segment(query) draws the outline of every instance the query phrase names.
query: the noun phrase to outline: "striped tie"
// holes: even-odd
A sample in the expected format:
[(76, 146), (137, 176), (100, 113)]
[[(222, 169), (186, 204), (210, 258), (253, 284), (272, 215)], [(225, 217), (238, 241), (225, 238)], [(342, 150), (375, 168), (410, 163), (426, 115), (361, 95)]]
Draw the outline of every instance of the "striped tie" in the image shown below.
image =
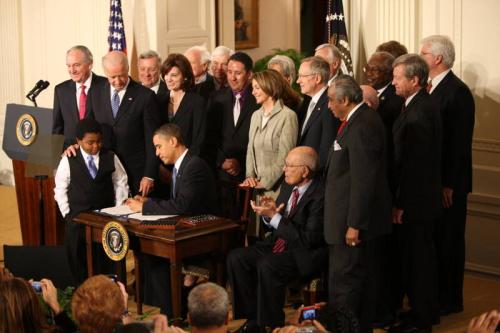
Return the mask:
[[(272, 250), (273, 253), (279, 253), (284, 252), (286, 247), (286, 243), (285, 239), (279, 237), (275, 242), (275, 243)], [(299, 193), (298, 188), (294, 188), (292, 192), (292, 200), (289, 211), (288, 210), (288, 215), (296, 208), (299, 197)]]

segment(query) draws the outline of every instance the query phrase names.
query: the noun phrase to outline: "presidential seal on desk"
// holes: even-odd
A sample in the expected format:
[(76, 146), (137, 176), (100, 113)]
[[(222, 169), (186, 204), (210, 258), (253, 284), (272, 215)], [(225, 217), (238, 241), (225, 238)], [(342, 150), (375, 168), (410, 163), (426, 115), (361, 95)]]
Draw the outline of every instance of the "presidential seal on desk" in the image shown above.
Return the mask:
[(129, 247), (129, 239), (128, 234), (126, 230), (120, 223), (115, 221), (111, 221), (104, 226), (102, 234), (102, 241), (103, 247), (105, 252), (109, 258), (115, 261), (119, 261), (123, 259), (126, 255)]
[(16, 135), (18, 140), (20, 144), (24, 146), (28, 146), (32, 144), (36, 138), (37, 134), (37, 125), (35, 119), (29, 114), (24, 114), (19, 117), (17, 122), (16, 129)]

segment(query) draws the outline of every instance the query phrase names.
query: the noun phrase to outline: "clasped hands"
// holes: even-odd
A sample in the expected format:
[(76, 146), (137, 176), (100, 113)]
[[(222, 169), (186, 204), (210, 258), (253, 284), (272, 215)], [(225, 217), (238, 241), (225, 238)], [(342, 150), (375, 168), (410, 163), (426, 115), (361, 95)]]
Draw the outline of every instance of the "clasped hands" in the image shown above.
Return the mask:
[(252, 200), (250, 202), (252, 209), (258, 214), (264, 217), (268, 218), (272, 218), (276, 214), (281, 213), (285, 207), (285, 204), (283, 203), (277, 206), (275, 200), (268, 196), (261, 196), (258, 204)]

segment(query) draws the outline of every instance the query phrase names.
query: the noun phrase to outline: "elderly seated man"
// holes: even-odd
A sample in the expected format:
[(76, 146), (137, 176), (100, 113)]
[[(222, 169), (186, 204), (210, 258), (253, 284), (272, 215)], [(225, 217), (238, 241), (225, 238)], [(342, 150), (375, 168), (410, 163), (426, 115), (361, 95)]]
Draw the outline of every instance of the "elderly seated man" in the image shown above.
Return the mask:
[(265, 240), (250, 247), (237, 249), (230, 252), (227, 261), (228, 278), (233, 292), (233, 309), (235, 319), (246, 318), (247, 322), (241, 331), (248, 332), (263, 332), (266, 326), (272, 328), (283, 326), (284, 322), (283, 305), (284, 307), (286, 286), (292, 281), (310, 278), (327, 266), (327, 250), (323, 235), (323, 221), (324, 191), (322, 183), (315, 177), (318, 167), (318, 156), (315, 150), (309, 147), (297, 147), (289, 152), (285, 160), (284, 172), (285, 182), (281, 187), (280, 194), (276, 201), (268, 197), (262, 197), (259, 204), (252, 203), (252, 208), (264, 218), (264, 222), (274, 230)]

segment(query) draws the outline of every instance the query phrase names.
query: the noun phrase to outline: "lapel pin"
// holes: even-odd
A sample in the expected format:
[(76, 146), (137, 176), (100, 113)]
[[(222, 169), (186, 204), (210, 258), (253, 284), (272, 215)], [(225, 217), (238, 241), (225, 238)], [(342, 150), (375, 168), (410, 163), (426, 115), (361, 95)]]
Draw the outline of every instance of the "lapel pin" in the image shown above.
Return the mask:
[(129, 101), (133, 101), (131, 100), (134, 98), (130, 97), (128, 99)]

